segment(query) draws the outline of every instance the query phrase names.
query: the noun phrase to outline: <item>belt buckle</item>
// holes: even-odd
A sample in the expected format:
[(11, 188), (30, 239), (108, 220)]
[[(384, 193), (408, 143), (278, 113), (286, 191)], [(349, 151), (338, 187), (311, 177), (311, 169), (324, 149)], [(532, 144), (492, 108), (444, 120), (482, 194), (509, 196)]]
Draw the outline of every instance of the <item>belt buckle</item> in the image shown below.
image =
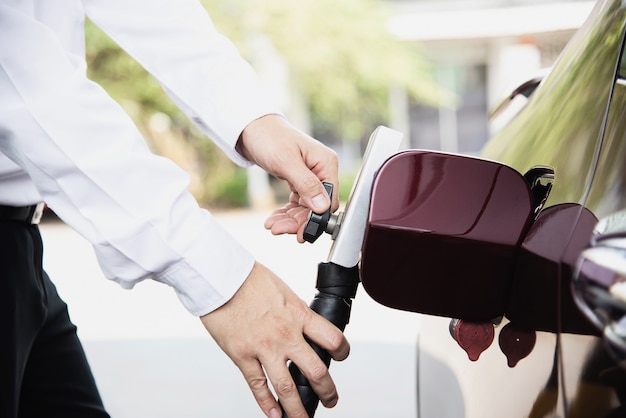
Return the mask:
[(45, 203), (42, 202), (35, 205), (33, 205), (32, 214), (29, 221), (32, 224), (39, 224), (43, 215), (43, 214), (45, 207)]

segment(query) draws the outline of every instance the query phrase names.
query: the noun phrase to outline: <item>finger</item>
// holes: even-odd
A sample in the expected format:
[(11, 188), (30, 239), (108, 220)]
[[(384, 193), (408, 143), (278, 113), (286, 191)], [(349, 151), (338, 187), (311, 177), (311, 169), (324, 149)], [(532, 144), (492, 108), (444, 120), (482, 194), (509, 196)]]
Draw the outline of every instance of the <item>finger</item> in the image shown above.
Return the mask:
[(331, 206), (331, 202), (326, 191), (319, 178), (308, 168), (303, 164), (297, 164), (291, 173), (289, 178), (290, 182), (300, 198), (300, 202), (310, 209), (317, 213), (323, 213)]
[(272, 222), (279, 219), (291, 209), (295, 207), (301, 206), (299, 197), (296, 193), (292, 191), (289, 198), (289, 202), (282, 207), (275, 210), (272, 213), (268, 218), (265, 223), (265, 228), (270, 230)]
[(339, 199), (339, 182), (335, 182), (335, 192), (333, 193), (331, 211), (333, 212), (339, 209), (339, 204), (340, 206)]
[(282, 416), (279, 405), (271, 391), (268, 385), (266, 376), (262, 368), (261, 364), (256, 361), (248, 361), (244, 364), (239, 363), (239, 367), (247, 383), (250, 388), (257, 403), (261, 409), (269, 418), (277, 418)]
[(270, 230), (274, 224), (275, 223), (288, 217), (286, 214), (286, 210), (281, 208), (281, 209), (274, 211), (265, 221), (264, 225), (265, 229), (266, 229)]
[[(324, 406), (328, 408), (332, 407), (337, 403), (338, 397), (337, 391), (334, 383), (330, 375), (327, 367), (315, 352), (309, 346), (305, 350), (301, 350), (291, 355), (291, 360), (296, 364), (311, 386)], [(340, 361), (345, 359), (349, 355), (350, 349), (350, 345), (342, 332), (333, 324), (321, 316), (311, 311), (310, 315), (306, 315), (303, 327), (303, 332), (309, 339), (328, 352), (333, 359)]]
[(287, 215), (293, 219), (294, 219), (301, 225), (305, 223), (308, 219), (310, 209), (304, 206), (297, 206), (299, 207), (294, 207), (289, 209), (286, 211), (286, 215)]
[(275, 213), (268, 218), (265, 223), (266, 229), (270, 229), (274, 235), (278, 235), (287, 233), (290, 234), (296, 234), (299, 230), (306, 222), (308, 218), (309, 209), (301, 206), (299, 207), (292, 208), (281, 213)]
[(322, 404), (327, 408), (332, 408), (337, 404), (338, 398), (337, 390), (329, 372), (328, 368), (316, 353), (309, 346), (309, 350), (304, 350), (292, 355), (291, 359), (302, 373), (317, 396)]
[(350, 345), (344, 334), (336, 326), (326, 319), (316, 313), (312, 313), (310, 319), (304, 323), (303, 331), (306, 336), (328, 352), (334, 360), (341, 361), (347, 358), (350, 352)]
[(291, 418), (308, 418), (308, 414), (304, 408), (295, 384), (291, 376), (285, 363), (281, 362), (273, 363), (275, 362), (262, 361), (268, 377), (284, 411)]
[(304, 225), (300, 225), (296, 234), (297, 241), (300, 243), (304, 243), (305, 242), (304, 237), (304, 231), (306, 227), (306, 224), (302, 224)]
[(331, 212), (335, 212), (339, 207), (339, 195), (338, 166), (338, 155), (329, 149), (330, 148), (323, 147), (324, 152), (321, 152), (320, 149), (316, 149), (315, 155), (307, 155), (307, 161), (317, 161), (319, 162), (313, 165), (306, 164), (311, 167), (311, 171), (315, 174), (320, 181), (329, 183), (333, 185), (333, 190), (331, 206)]
[(295, 234), (299, 230), (300, 224), (294, 219), (290, 217), (283, 217), (285, 218), (275, 221), (270, 229), (271, 233), (274, 235), (291, 234)]
[(290, 203), (272, 212), (265, 222), (263, 226), (267, 229), (271, 229), (272, 225), (276, 222), (288, 217), (287, 213), (295, 207), (299, 207), (299, 205), (295, 203)]

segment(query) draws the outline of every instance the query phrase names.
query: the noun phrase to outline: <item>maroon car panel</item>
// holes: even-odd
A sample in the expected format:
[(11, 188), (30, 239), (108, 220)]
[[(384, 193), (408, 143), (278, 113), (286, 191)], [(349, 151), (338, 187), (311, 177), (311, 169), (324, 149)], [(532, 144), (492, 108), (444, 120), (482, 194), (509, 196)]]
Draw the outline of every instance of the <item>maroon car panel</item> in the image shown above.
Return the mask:
[(426, 151), (408, 151), (392, 157), (381, 168), (374, 182), (361, 260), (361, 277), (364, 288), (379, 303), (398, 309), (477, 321), (489, 320), (503, 314), (513, 271), (514, 255), (531, 222), (533, 213), (533, 201), (528, 184), (522, 175), (507, 166), (491, 161), (457, 155)]

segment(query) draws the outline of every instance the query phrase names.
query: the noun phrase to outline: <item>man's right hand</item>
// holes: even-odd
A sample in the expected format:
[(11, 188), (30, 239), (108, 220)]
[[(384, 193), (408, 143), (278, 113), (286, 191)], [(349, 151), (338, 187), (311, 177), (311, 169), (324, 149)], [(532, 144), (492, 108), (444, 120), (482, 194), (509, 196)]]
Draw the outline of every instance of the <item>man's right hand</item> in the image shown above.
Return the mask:
[(283, 117), (276, 115), (266, 115), (250, 123), (242, 133), (237, 146), (242, 155), (255, 163), (271, 174), (287, 182), (291, 191), (289, 202), (272, 213), (265, 223), (265, 227), (275, 235), (286, 234), (296, 234), (299, 243), (304, 243), (303, 233), (309, 212), (322, 213), (330, 207), (333, 213), (339, 206), (338, 193), (334, 194), (331, 203), (321, 182), (331, 183), (338, 191), (338, 158), (335, 152), (318, 141), (293, 127)]
[(202, 323), (218, 344), (242, 372), (259, 406), (269, 418), (278, 418), (282, 416), (281, 409), (267, 383), (268, 378), (287, 415), (292, 418), (308, 417), (287, 366), (289, 360), (295, 363), (307, 379), (325, 407), (332, 407), (337, 403), (338, 394), (327, 367), (306, 341), (305, 336), (329, 352), (334, 360), (341, 361), (348, 356), (350, 347), (342, 332), (331, 323), (311, 310), (278, 276), (257, 262), (247, 279), (231, 300), (221, 307), (201, 318)]

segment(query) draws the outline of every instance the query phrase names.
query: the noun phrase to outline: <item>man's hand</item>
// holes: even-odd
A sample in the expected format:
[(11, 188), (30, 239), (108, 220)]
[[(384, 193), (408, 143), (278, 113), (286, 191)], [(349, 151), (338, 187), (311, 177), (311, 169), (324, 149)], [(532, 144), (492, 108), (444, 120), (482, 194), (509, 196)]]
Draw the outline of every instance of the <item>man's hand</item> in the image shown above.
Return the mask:
[(338, 191), (338, 159), (336, 153), (316, 140), (294, 128), (283, 117), (276, 115), (267, 115), (254, 121), (245, 128), (241, 135), (237, 147), (241, 154), (273, 175), (288, 182), (291, 192), (289, 203), (272, 213), (265, 223), (265, 227), (275, 234), (296, 234), (299, 242), (304, 242), (303, 231), (310, 209), (319, 214), (325, 211), (331, 206), (331, 211), (336, 211), (340, 205), (336, 192), (330, 202), (321, 181), (332, 183)]
[(342, 332), (331, 323), (315, 313), (274, 274), (263, 266), (257, 263), (243, 285), (228, 303), (201, 318), (203, 324), (221, 348), (241, 370), (258, 404), (268, 417), (281, 418), (281, 410), (268, 385), (268, 378), (286, 413), (291, 418), (308, 417), (286, 364), (288, 360), (293, 361), (307, 379), (325, 407), (333, 407), (338, 401), (337, 391), (326, 366), (305, 340), (305, 336), (327, 350), (333, 359), (341, 361), (348, 356), (350, 347)]

